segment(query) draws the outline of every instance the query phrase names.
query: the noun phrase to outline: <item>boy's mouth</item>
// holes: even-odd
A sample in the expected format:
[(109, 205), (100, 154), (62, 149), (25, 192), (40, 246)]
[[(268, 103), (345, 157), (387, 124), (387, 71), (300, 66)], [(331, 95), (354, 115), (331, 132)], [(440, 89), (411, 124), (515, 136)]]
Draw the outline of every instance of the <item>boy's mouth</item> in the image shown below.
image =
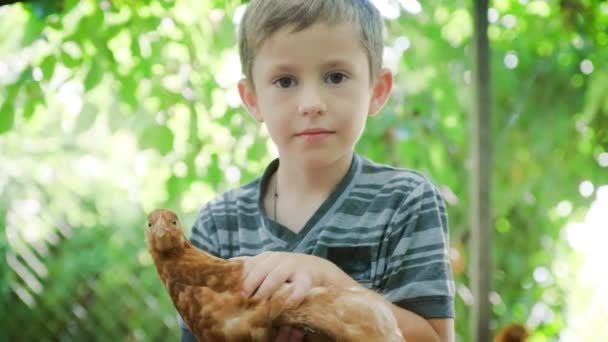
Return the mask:
[(321, 128), (312, 128), (308, 129), (296, 133), (296, 138), (302, 139), (308, 144), (318, 144), (324, 142), (328, 138), (335, 134), (337, 132)]
[(296, 133), (296, 136), (308, 136), (317, 135), (332, 134), (336, 132), (334, 131), (333, 131), (321, 128), (310, 128)]

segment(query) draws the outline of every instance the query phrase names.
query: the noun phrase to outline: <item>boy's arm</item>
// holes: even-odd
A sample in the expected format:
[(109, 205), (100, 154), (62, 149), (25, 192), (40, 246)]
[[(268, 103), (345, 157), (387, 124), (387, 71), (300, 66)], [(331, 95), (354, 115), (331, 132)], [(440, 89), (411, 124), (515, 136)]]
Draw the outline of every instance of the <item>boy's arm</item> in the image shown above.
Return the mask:
[[(452, 318), (430, 319), (427, 320), (413, 312), (409, 311), (391, 303), (390, 305), (394, 315), (398, 322), (399, 327), (404, 337), (408, 341), (414, 341), (419, 342), (431, 341), (452, 342), (455, 340), (454, 333), (454, 323)], [(330, 277), (329, 282), (339, 286), (348, 287), (361, 285), (337, 267)]]
[(452, 318), (430, 319), (427, 320), (410, 311), (404, 309), (393, 304), (391, 304), (392, 311), (396, 318), (403, 335), (409, 341), (429, 341), (454, 342), (454, 322)]
[(401, 206), (400, 211), (391, 222), (392, 230), (390, 237), (392, 248), (389, 249), (385, 279), (382, 289), (387, 299), (399, 305), (392, 304), (393, 311), (405, 336), (416, 341), (454, 341), (453, 299), (453, 278), (449, 258), (449, 237), (446, 208), (437, 188), (429, 182), (424, 182), (415, 188)]
[[(267, 298), (289, 279), (294, 285), (299, 298), (295, 299), (296, 304), (315, 285), (331, 285), (345, 288), (362, 286), (337, 266), (329, 261), (315, 256), (282, 252), (266, 252), (254, 257), (243, 258), (245, 265), (244, 295), (249, 296), (255, 291), (255, 298)], [(405, 339), (409, 341), (430, 341), (453, 342), (453, 326), (452, 319), (431, 319), (427, 320), (415, 313), (402, 308), (394, 304), (390, 304), (399, 326)]]

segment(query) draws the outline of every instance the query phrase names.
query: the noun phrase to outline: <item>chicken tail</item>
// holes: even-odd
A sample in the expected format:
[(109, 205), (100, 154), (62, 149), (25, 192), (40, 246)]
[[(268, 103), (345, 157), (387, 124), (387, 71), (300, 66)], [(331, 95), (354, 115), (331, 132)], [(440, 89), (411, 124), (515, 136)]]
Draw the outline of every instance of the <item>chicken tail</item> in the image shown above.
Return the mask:
[[(275, 319), (275, 326), (288, 325), (300, 327), (311, 334), (326, 337), (331, 341), (341, 342), (368, 341), (403, 342), (404, 339), (398, 327), (396, 319), (389, 307), (380, 296), (373, 292), (357, 288), (348, 289), (326, 288), (314, 288), (309, 295), (299, 306), (285, 310)], [(328, 307), (335, 308), (329, 311)]]

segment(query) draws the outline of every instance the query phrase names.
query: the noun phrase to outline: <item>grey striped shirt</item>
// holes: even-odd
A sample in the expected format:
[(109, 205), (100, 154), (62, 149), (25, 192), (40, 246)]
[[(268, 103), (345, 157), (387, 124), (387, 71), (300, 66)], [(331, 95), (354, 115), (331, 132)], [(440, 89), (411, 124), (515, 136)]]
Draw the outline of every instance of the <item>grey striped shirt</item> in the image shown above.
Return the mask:
[(453, 279), (448, 256), (448, 224), (444, 203), (435, 186), (418, 172), (375, 163), (355, 153), (349, 171), (333, 192), (297, 234), (269, 218), (264, 212), (262, 201), (268, 180), (278, 167), (278, 160), (272, 161), (262, 176), (239, 188), (222, 193), (203, 207), (193, 227), (191, 239), (194, 245), (220, 258), (259, 254), (264, 251), (285, 251), (310, 254), (328, 259), (365, 287), (379, 291), (390, 301), (427, 319), (454, 317), (453, 297), (454, 293)]

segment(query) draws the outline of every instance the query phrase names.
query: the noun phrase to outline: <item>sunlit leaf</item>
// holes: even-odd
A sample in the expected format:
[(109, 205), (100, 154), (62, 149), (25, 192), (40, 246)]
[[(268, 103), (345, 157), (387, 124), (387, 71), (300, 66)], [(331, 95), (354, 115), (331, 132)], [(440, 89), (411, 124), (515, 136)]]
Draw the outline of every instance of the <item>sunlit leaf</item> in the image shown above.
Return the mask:
[(10, 130), (13, 126), (15, 118), (15, 113), (14, 102), (20, 89), (21, 83), (16, 83), (11, 85), (6, 88), (6, 96), (3, 102), (0, 106), (0, 134), (4, 133)]
[(49, 16), (49, 15), (57, 13), (63, 9), (65, 0), (31, 0), (32, 11), (37, 18), (43, 19)]
[(104, 70), (94, 63), (92, 63), (90, 68), (85, 78), (84, 82), (85, 88), (87, 91), (91, 90), (96, 87), (103, 78), (104, 74)]
[(40, 64), (40, 67), (43, 73), (44, 77), (44, 79), (49, 80), (52, 78), (55, 69), (56, 63), (56, 58), (54, 55), (50, 54), (44, 58)]
[(262, 140), (258, 140), (252, 144), (247, 151), (247, 159), (252, 160), (258, 160), (263, 157), (267, 153), (266, 142)]
[(26, 120), (27, 120), (31, 119), (33, 115), (34, 115), (38, 108), (43, 106), (42, 100), (40, 99), (33, 98), (26, 101), (25, 101), (23, 109), (23, 115)]
[(206, 170), (206, 180), (211, 184), (220, 184), (220, 183), (223, 178), (223, 172), (220, 166), (219, 165), (219, 159), (217, 154), (213, 154), (211, 159), (211, 163), (208, 166)]
[(0, 134), (4, 133), (8, 131), (12, 128), (14, 121), (14, 102), (8, 98), (0, 107)]
[(136, 95), (137, 89), (137, 85), (136, 80), (129, 76), (125, 77), (121, 76), (120, 81), (120, 94), (122, 101), (126, 104), (133, 110), (137, 109), (138, 105), (138, 99)]
[(157, 125), (146, 126), (139, 138), (139, 144), (142, 149), (155, 149), (163, 155), (167, 154), (172, 150), (174, 137), (172, 131), (165, 126)]
[(28, 23), (22, 42), (24, 46), (30, 45), (33, 42), (40, 37), (40, 34), (44, 28), (45, 24), (43, 20), (40, 20), (42, 13), (37, 9), (40, 8), (39, 4), (34, 3), (32, 6), (33, 12), (35, 16), (30, 17), (30, 21)]
[(66, 67), (70, 68), (74, 68), (80, 65), (81, 61), (80, 59), (75, 58), (67, 52), (63, 50), (60, 52), (61, 61)]

